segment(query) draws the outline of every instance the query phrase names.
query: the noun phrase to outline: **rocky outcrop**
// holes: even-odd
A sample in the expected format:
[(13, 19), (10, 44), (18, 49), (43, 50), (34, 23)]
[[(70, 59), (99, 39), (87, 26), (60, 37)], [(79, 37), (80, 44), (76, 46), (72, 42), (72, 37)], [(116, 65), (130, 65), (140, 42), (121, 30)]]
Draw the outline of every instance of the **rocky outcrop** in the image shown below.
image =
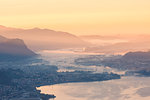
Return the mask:
[(35, 56), (36, 54), (32, 51), (29, 49), (28, 48), (25, 44), (23, 40), (19, 39), (9, 39), (2, 36), (0, 36), (0, 55), (3, 56), (7, 55), (14, 56)]

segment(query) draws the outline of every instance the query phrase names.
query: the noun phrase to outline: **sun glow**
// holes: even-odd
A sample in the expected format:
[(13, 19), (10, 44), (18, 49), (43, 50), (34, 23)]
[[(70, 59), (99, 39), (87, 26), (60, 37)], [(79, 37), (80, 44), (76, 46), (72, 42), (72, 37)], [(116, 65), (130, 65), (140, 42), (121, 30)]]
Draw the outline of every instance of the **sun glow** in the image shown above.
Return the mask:
[(25, 28), (30, 28), (34, 27), (47, 28), (64, 31), (70, 32), (77, 35), (102, 34), (110, 35), (111, 34), (150, 34), (150, 29), (149, 31), (150, 23), (150, 10), (149, 12), (150, 7), (150, 5), (149, 7), (150, 1), (148, 0), (94, 0), (0, 0), (0, 24), (2, 25), (14, 27)]

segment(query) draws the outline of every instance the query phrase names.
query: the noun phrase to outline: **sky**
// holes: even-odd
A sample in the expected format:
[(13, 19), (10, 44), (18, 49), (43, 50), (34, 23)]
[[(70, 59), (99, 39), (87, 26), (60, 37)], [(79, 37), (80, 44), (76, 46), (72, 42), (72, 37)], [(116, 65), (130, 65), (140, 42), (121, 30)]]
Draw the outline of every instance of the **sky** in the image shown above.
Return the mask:
[(150, 0), (0, 0), (0, 25), (9, 26), (7, 27), (28, 28), (38, 27), (41, 28), (47, 28), (60, 31), (64, 31), (72, 33), (76, 35), (103, 35), (124, 34), (150, 34)]

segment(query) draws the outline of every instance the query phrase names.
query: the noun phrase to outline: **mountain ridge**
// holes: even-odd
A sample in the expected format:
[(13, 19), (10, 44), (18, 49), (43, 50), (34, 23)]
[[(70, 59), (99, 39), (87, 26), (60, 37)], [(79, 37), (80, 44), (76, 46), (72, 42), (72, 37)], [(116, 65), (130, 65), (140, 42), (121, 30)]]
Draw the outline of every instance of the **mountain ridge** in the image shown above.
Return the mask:
[(14, 56), (34, 56), (37, 54), (35, 53), (29, 49), (28, 48), (25, 44), (23, 40), (17, 38), (15, 39), (9, 39), (2, 36), (0, 36), (0, 55), (2, 56), (3, 54), (3, 56), (7, 55)]
[(14, 28), (2, 26), (0, 28), (0, 35), (1, 35), (11, 38), (19, 38), (24, 40), (27, 45), (28, 45), (30, 49), (35, 50), (50, 50), (58, 49), (73, 48), (84, 47), (88, 45), (88, 43), (84, 41), (77, 36), (69, 33), (68, 32), (56, 31), (48, 29), (35, 28), (29, 29)]

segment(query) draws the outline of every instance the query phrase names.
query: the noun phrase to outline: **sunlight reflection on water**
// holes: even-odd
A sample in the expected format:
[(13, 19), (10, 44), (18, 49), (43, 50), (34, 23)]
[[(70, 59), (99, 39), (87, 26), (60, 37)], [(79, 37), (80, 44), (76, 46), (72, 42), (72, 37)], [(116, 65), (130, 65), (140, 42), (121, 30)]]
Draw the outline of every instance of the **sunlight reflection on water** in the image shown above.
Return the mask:
[[(40, 89), (42, 93), (51, 94), (55, 94), (56, 96), (57, 97), (53, 100), (62, 100), (63, 97), (63, 100), (150, 100), (150, 85), (149, 87), (150, 82), (150, 78), (146, 77), (123, 77), (123, 78), (118, 80), (114, 80), (99, 82), (94, 82), (76, 83), (72, 83), (60, 84), (49, 86), (44, 86), (37, 88)], [(145, 91), (141, 91), (146, 88), (147, 90)], [(147, 95), (144, 95), (145, 94)]]
[[(111, 72), (119, 74), (123, 74), (126, 72), (124, 71), (118, 71), (117, 69), (113, 69), (109, 67), (104, 67), (103, 65), (99, 66), (95, 66), (93, 65), (89, 66), (76, 64), (74, 61), (76, 60), (74, 59), (81, 58), (85, 58), (92, 55), (101, 55), (99, 54), (94, 54), (96, 53), (91, 54), (87, 53), (79, 53), (75, 52), (75, 53), (72, 51), (44, 51), (39, 53), (41, 54), (43, 59), (49, 62), (50, 65), (56, 65), (58, 68), (58, 72), (62, 72), (63, 70), (63, 72), (70, 71), (68, 72), (77, 71), (92, 71), (98, 73), (107, 72)], [(102, 57), (99, 59), (104, 59), (103, 56), (99, 56)], [(109, 57), (109, 55), (105, 55), (105, 57)]]
[[(37, 88), (39, 89), (44, 93), (48, 94), (52, 94), (56, 95), (56, 96), (55, 100), (150, 100), (150, 92), (149, 94), (150, 88), (149, 86), (150, 82), (150, 78), (138, 77), (123, 77), (122, 79), (116, 80), (112, 80), (100, 82), (94, 82), (76, 83), (72, 83), (60, 84), (49, 86), (44, 86)], [(111, 72), (119, 74), (123, 74), (126, 72), (124, 71), (119, 71), (115, 69), (109, 68), (111, 67), (97, 66), (91, 66), (79, 65), (74, 62), (75, 59), (89, 56), (88, 54), (84, 55), (86, 54), (62, 53), (57, 54), (59, 53), (42, 52), (42, 58), (49, 62), (50, 65), (54, 65), (58, 66), (59, 70), (57, 71), (73, 71), (77, 70), (82, 71), (91, 71), (99, 73), (106, 72)], [(145, 90), (145, 86), (147, 89), (149, 90)], [(145, 93), (146, 95), (146, 96), (144, 95)]]

